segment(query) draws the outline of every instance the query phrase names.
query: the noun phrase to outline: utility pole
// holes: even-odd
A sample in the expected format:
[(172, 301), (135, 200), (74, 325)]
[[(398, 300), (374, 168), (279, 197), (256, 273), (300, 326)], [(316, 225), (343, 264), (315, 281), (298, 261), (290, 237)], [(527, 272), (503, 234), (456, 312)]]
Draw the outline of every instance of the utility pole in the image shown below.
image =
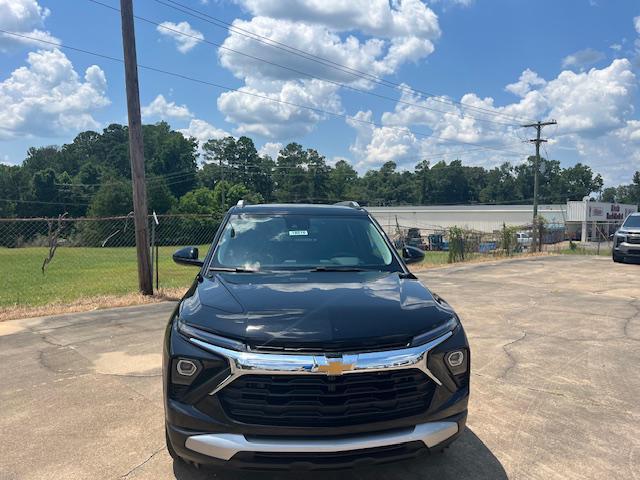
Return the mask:
[[(543, 122), (539, 121), (532, 124), (520, 125), (524, 128), (536, 128), (536, 138), (528, 141), (535, 144), (536, 148), (534, 171), (533, 218), (533, 225), (535, 229), (537, 224), (538, 208), (539, 173), (540, 161), (540, 144), (548, 141), (541, 138), (542, 127), (550, 125), (555, 125), (558, 123), (554, 120)], [(542, 239), (540, 237), (540, 232), (538, 232), (538, 236), (537, 243), (538, 241), (537, 249), (541, 250)]]
[(224, 213), (225, 210), (225, 205), (226, 201), (225, 198), (224, 169), (222, 156), (220, 156), (219, 161), (221, 176), (221, 208)]
[(120, 0), (121, 10), (122, 31), (125, 71), (126, 92), (127, 96), (129, 145), (133, 194), (134, 218), (139, 288), (140, 292), (145, 295), (153, 295), (151, 272), (147, 218), (147, 205), (143, 145), (136, 52), (132, 0)]

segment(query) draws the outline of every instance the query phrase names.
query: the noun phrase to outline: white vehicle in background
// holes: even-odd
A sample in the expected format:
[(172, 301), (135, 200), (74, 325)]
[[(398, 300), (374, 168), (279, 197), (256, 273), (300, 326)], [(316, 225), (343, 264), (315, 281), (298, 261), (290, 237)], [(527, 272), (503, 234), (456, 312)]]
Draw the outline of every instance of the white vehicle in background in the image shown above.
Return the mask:
[(628, 260), (640, 260), (640, 212), (638, 213), (633, 213), (627, 217), (624, 223), (615, 233), (613, 239), (612, 257), (614, 262), (620, 263), (624, 263)]
[(529, 232), (517, 232), (516, 234), (517, 244), (523, 249), (529, 249), (533, 243), (533, 238)]

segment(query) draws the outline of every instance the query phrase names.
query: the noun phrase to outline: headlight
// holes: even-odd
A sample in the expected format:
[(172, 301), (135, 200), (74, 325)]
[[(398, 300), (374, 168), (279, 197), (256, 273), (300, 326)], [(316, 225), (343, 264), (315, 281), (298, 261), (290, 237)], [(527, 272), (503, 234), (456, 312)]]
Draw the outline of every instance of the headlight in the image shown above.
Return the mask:
[(417, 346), (422, 345), (451, 331), (453, 331), (459, 324), (459, 320), (455, 314), (447, 320), (447, 321), (433, 329), (423, 333), (415, 337), (414, 338), (411, 344), (413, 346)]
[(182, 318), (177, 318), (177, 329), (179, 333), (188, 338), (193, 338), (214, 345), (231, 350), (242, 351), (246, 351), (246, 345), (241, 342), (223, 337), (187, 324)]

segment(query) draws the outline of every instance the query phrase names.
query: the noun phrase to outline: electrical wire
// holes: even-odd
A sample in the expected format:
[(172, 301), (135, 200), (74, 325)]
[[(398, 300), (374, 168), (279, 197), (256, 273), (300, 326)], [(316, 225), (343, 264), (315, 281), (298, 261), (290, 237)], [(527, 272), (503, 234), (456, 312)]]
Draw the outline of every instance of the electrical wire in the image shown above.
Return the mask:
[[(390, 128), (412, 133), (414, 135), (427, 139), (432, 139), (447, 143), (483, 147), (489, 150), (507, 151), (498, 147), (486, 146), (471, 142), (449, 139), (416, 131), (405, 126), (397, 125), (388, 125), (355, 117), (350, 115), (334, 112), (311, 106), (298, 104), (243, 90), (192, 77), (176, 72), (169, 71), (156, 67), (139, 64), (136, 64), (138, 68), (166, 75), (204, 85), (212, 86), (219, 89), (235, 92), (281, 104), (309, 110), (324, 115), (328, 115), (367, 125), (371, 125), (380, 128)], [(17, 37), (52, 45), (58, 48), (63, 48), (114, 61), (123, 64), (123, 59), (67, 45), (49, 41), (0, 29), (0, 33), (3, 33)], [(521, 152), (510, 151), (510, 153), (521, 156)]]
[(306, 59), (338, 70), (389, 88), (399, 89), (426, 98), (432, 98), (434, 101), (451, 105), (453, 104), (492, 115), (505, 117), (523, 123), (530, 121), (512, 115), (450, 99), (444, 99), (439, 95), (431, 93), (402, 84), (390, 81), (376, 75), (353, 68), (272, 39), (247, 30), (173, 0), (154, 0), (155, 2), (186, 14), (203, 21), (266, 45)]
[[(189, 38), (199, 43), (203, 43), (211, 45), (223, 50), (232, 52), (239, 55), (271, 65), (309, 78), (318, 80), (332, 84), (348, 90), (405, 105), (428, 111), (445, 114), (458, 114), (458, 112), (450, 110), (441, 110), (396, 98), (391, 97), (356, 87), (324, 77), (318, 76), (290, 67), (230, 48), (223, 45), (167, 26), (161, 23), (135, 14), (134, 18), (175, 34)], [(503, 126), (520, 127), (520, 125), (513, 123), (500, 122), (486, 118), (474, 116), (464, 112), (460, 112), (460, 116), (471, 118), (481, 122), (485, 122)], [(97, 0), (86, 0), (92, 3), (99, 5), (117, 12), (121, 11), (117, 8)]]

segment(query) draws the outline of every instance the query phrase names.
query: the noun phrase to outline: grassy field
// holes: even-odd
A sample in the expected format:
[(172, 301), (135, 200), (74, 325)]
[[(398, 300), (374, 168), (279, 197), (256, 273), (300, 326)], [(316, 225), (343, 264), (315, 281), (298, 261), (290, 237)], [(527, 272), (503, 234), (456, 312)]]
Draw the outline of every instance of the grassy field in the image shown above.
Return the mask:
[[(62, 247), (57, 249), (53, 261), (47, 266), (44, 276), (41, 270), (42, 263), (48, 252), (47, 248), (34, 247), (12, 249), (0, 248), (0, 308), (12, 306), (39, 306), (51, 303), (70, 302), (84, 298), (102, 295), (122, 295), (137, 291), (137, 271), (135, 253), (135, 248), (80, 248)], [(170, 258), (177, 247), (159, 247), (159, 275), (161, 288), (187, 288), (195, 276), (197, 269), (175, 264)], [(200, 255), (204, 256), (209, 246), (200, 246)]]
[[(171, 257), (177, 247), (160, 247), (159, 252), (159, 262), (160, 294), (153, 297), (144, 297), (137, 294), (137, 273), (135, 248), (104, 248), (60, 247), (42, 275), (41, 267), (49, 249), (43, 247), (14, 248), (0, 248), (0, 320), (25, 317), (137, 304), (179, 298), (193, 281), (197, 269), (175, 264)], [(415, 271), (448, 264), (448, 252), (427, 251), (423, 262), (410, 265)], [(470, 254), (465, 257), (465, 261), (475, 262), (502, 258), (490, 255)], [(209, 245), (199, 246), (203, 258)]]

